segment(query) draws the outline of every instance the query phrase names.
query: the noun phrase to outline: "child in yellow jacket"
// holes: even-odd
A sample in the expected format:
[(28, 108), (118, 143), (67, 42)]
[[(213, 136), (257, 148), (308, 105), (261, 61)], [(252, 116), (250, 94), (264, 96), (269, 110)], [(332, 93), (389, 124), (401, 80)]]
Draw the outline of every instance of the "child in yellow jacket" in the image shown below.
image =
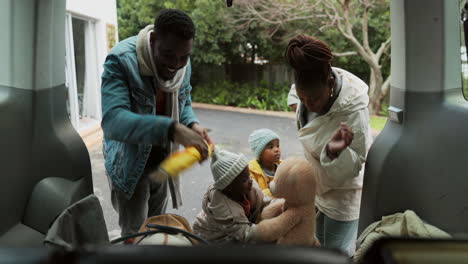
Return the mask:
[(279, 136), (274, 131), (264, 128), (263, 129), (255, 130), (249, 137), (249, 144), (252, 151), (256, 158), (249, 162), (249, 167), (250, 175), (258, 184), (264, 194), (273, 197), (269, 188), (269, 184), (273, 181), (276, 170), (281, 161), (281, 150), (279, 144)]

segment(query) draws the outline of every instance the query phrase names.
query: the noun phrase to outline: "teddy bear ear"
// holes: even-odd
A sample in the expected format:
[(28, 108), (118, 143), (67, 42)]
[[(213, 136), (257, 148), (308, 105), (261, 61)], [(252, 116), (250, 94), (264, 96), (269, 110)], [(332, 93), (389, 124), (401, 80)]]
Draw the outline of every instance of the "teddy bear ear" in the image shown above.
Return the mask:
[[(275, 190), (277, 194), (281, 196), (281, 192), (286, 191), (282, 189), (286, 188), (289, 190), (292, 188), (296, 189), (294, 185), (295, 181), (294, 179), (298, 176), (292, 174), (296, 174), (297, 169), (295, 168), (299, 159), (299, 158), (295, 157), (291, 157), (286, 159), (279, 165), (275, 175), (275, 179), (272, 183), (276, 184), (275, 185)], [(288, 187), (285, 187), (286, 184)], [(270, 189), (271, 191), (271, 186)]]

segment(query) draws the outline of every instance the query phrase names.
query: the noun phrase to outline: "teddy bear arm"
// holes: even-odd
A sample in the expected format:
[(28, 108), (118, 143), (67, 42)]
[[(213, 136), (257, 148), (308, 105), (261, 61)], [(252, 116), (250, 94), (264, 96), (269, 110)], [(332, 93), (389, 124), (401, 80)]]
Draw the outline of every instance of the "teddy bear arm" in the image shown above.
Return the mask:
[(306, 217), (305, 218), (303, 214), (302, 220), (283, 237), (279, 241), (278, 239), (278, 244), (301, 245), (315, 246), (317, 247), (321, 245), (316, 238), (315, 233), (315, 217)]
[(278, 216), (273, 218), (264, 220), (257, 224), (256, 229), (256, 238), (259, 240), (269, 242), (277, 241), (280, 238), (287, 234), (300, 220), (300, 218), (295, 210), (286, 210)]
[(289, 231), (286, 235), (282, 237), (278, 240), (278, 244), (289, 245), (313, 245), (314, 239), (314, 234), (308, 231), (309, 228), (302, 228), (300, 223), (299, 225), (297, 225)]
[(261, 214), (261, 220), (274, 218), (275, 217), (279, 215), (283, 212), (283, 209), (284, 201), (280, 201), (272, 203), (271, 204), (264, 208)]

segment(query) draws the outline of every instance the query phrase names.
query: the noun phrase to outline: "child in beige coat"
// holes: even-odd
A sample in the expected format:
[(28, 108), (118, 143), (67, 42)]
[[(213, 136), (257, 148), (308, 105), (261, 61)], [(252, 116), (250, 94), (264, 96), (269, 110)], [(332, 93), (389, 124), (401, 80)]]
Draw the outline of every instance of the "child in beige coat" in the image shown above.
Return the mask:
[(202, 212), (200, 212), (195, 221), (193, 227), (195, 234), (210, 242), (219, 244), (234, 243), (249, 243), (257, 241), (270, 242), (274, 242), (289, 231), (293, 227), (288, 225), (283, 225), (273, 231), (269, 226), (273, 225), (278, 226), (272, 222), (294, 222), (287, 213), (261, 222), (257, 224), (263, 208), (269, 204), (269, 200), (264, 198), (263, 193), (252, 180), (249, 175), (248, 162), (244, 155), (232, 153), (227, 151), (215, 151), (212, 157), (211, 165), (211, 169), (215, 183), (209, 187), (203, 199)]

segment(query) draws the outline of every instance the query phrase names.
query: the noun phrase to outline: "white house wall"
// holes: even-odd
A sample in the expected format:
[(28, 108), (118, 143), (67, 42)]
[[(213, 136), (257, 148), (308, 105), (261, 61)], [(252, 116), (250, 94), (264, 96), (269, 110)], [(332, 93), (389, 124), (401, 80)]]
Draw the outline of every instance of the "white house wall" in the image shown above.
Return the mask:
[[(118, 40), (117, 7), (116, 0), (67, 0), (66, 7), (67, 13), (71, 14), (74, 17), (91, 21), (95, 23), (96, 38), (95, 43), (96, 41), (97, 67), (98, 75), (101, 76), (103, 69), (103, 64), (107, 55), (108, 51), (106, 27), (107, 24), (111, 24), (115, 26), (115, 36), (116, 44)], [(100, 98), (98, 98), (97, 103), (100, 110)], [(99, 119), (101, 114), (99, 112)], [(100, 97), (100, 92), (98, 96)]]
[(117, 44), (118, 40), (118, 34), (117, 13), (117, 9), (116, 0), (67, 0), (67, 4), (66, 7), (67, 11), (76, 16), (90, 19), (95, 20), (96, 24), (97, 42), (102, 44), (97, 47), (98, 57), (98, 61), (100, 62), (99, 73), (101, 74), (103, 69), (102, 66), (103, 63), (107, 54), (106, 24), (111, 24), (115, 25), (116, 33), (115, 39)]
[(72, 12), (97, 19), (103, 20), (104, 22), (117, 25), (117, 13), (116, 0), (67, 0), (67, 4), (66, 6), (67, 10)]

